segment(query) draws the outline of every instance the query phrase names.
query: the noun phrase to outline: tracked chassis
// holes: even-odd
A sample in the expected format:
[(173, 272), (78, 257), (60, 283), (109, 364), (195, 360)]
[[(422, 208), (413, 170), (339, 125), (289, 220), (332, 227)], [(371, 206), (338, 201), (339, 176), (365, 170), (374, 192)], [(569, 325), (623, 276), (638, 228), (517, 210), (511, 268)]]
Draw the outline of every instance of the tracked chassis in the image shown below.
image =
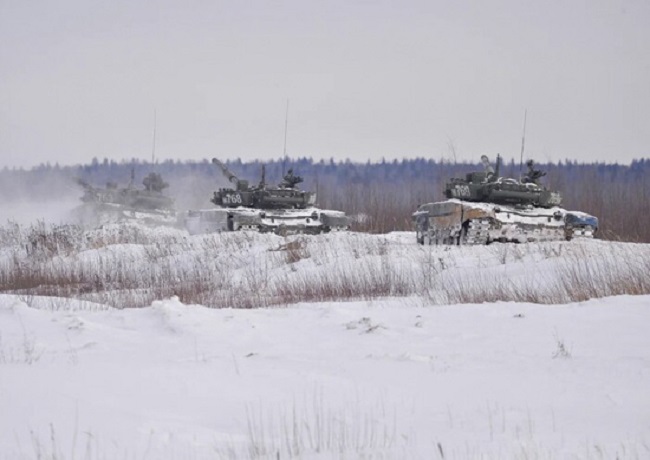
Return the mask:
[(233, 186), (215, 191), (211, 200), (218, 208), (188, 211), (184, 219), (184, 225), (190, 234), (230, 231), (248, 230), (266, 233), (287, 234), (298, 233), (317, 234), (340, 230), (349, 230), (351, 220), (341, 211), (319, 209), (315, 207), (316, 196), (314, 192), (300, 190), (297, 186), (303, 179), (299, 176), (294, 175), (291, 168), (277, 187), (266, 184), (264, 166), (262, 170), (261, 180), (258, 185), (250, 185), (248, 181), (239, 179), (223, 162), (215, 158), (211, 161), (217, 166)]
[(155, 226), (176, 226), (178, 223), (178, 217), (174, 210), (157, 209), (151, 210), (145, 210), (112, 203), (84, 203), (72, 211), (74, 220), (86, 227), (95, 227), (107, 224), (113, 223), (135, 221), (146, 225)]
[(137, 221), (149, 225), (177, 225), (177, 220), (173, 199), (161, 193), (168, 185), (159, 174), (152, 172), (142, 180), (143, 189), (137, 189), (134, 185), (134, 170), (132, 170), (130, 183), (124, 187), (119, 187), (114, 183), (108, 183), (105, 188), (93, 186), (79, 177), (75, 180), (85, 190), (81, 200), (83, 204), (73, 210), (73, 217), (81, 224), (87, 226), (94, 226), (125, 221)]
[(533, 160), (527, 160), (528, 172), (517, 179), (500, 176), (501, 159), (498, 154), (495, 169), (490, 165), (488, 157), (484, 155), (480, 158), (485, 170), (470, 172), (463, 178), (452, 178), (446, 183), (444, 191), (447, 201), (423, 204), (413, 215), (415, 225), (417, 242), (421, 244), (488, 244), (492, 242), (517, 242), (521, 243), (537, 241), (570, 240), (576, 237), (593, 237), (598, 228), (598, 219), (586, 213), (561, 209), (562, 196), (558, 191), (550, 190), (540, 184), (540, 180), (547, 172), (535, 169)]
[(295, 209), (283, 209), (263, 210), (240, 207), (227, 209), (209, 209), (193, 211), (189, 211), (185, 219), (185, 227), (190, 234), (194, 234), (229, 231), (250, 230), (265, 233), (275, 233), (281, 235), (298, 233), (317, 234), (333, 231), (347, 230), (349, 226), (349, 219), (343, 212), (330, 210), (322, 210), (317, 208)]
[(578, 237), (592, 238), (598, 227), (598, 222), (596, 218), (585, 213), (574, 211), (568, 211), (560, 207), (545, 208), (530, 206), (515, 206), (468, 202), (456, 199), (452, 199), (445, 201), (421, 205), (413, 215), (415, 223), (417, 242), (421, 244), (483, 245), (495, 242), (516, 242), (520, 243), (540, 241), (569, 240)]

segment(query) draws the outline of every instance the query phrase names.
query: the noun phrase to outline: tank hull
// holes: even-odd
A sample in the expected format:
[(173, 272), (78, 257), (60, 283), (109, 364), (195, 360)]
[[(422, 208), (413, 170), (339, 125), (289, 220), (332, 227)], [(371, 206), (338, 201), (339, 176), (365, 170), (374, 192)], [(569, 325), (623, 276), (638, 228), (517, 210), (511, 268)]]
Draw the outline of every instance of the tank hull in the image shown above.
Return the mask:
[(147, 187), (143, 190), (134, 188), (131, 184), (126, 187), (108, 186), (104, 188), (93, 187), (82, 179), (76, 180), (84, 189), (84, 193), (81, 198), (82, 204), (73, 211), (73, 217), (81, 224), (88, 227), (133, 220), (149, 225), (177, 225), (178, 220), (175, 211), (174, 200), (161, 192), (167, 185), (158, 174), (152, 173), (142, 182)]
[(317, 234), (341, 230), (349, 230), (350, 220), (343, 212), (331, 210), (322, 210), (317, 208), (295, 209), (274, 209), (266, 210), (241, 207), (239, 208), (223, 208), (189, 211), (185, 217), (185, 227), (190, 234), (197, 234), (230, 231), (250, 230), (265, 233), (274, 233), (282, 235), (296, 233)]
[(178, 226), (178, 220), (176, 212), (168, 209), (148, 209), (136, 208), (119, 204), (111, 203), (84, 203), (72, 211), (74, 219), (80, 224), (86, 227), (97, 227), (105, 224), (134, 221), (147, 225), (156, 226)]
[(291, 168), (277, 187), (268, 186), (265, 177), (265, 168), (262, 166), (262, 176), (258, 185), (252, 187), (247, 180), (242, 180), (232, 173), (225, 164), (216, 158), (211, 161), (218, 166), (226, 178), (233, 184), (233, 188), (222, 188), (214, 192), (211, 201), (219, 208), (188, 211), (184, 218), (184, 225), (190, 234), (246, 230), (283, 235), (297, 233), (317, 234), (340, 230), (349, 230), (350, 220), (342, 211), (324, 210), (314, 207), (316, 202), (316, 193), (298, 189), (297, 184), (302, 182), (302, 178), (293, 174)]
[(597, 218), (582, 212), (568, 211), (560, 207), (545, 208), (530, 206), (513, 206), (489, 203), (471, 202), (455, 199), (421, 205), (413, 215), (416, 229), (417, 242), (421, 244), (468, 244), (472, 245), (489, 244), (493, 242), (516, 242), (520, 243), (541, 241), (570, 240), (577, 237), (593, 237), (598, 227)]

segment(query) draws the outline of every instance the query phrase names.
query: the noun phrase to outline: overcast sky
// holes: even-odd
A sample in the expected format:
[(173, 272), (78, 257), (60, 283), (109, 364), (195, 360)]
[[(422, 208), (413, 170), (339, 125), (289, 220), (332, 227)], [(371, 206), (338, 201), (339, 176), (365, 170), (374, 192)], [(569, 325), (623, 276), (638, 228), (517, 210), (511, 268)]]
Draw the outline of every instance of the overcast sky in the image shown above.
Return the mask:
[(289, 100), (287, 155), (359, 161), (413, 157), (476, 159), (482, 154), (519, 158), (524, 114), (527, 109), (526, 156), (542, 161), (566, 159), (629, 163), (633, 158), (650, 157), (650, 1), (641, 0), (372, 1), (208, 1), (68, 0), (46, 1), (0, 0), (0, 166), (31, 166), (48, 161), (63, 164), (88, 163), (93, 157), (115, 159), (151, 159), (155, 111), (157, 159), (280, 158), (284, 149), (286, 104)]

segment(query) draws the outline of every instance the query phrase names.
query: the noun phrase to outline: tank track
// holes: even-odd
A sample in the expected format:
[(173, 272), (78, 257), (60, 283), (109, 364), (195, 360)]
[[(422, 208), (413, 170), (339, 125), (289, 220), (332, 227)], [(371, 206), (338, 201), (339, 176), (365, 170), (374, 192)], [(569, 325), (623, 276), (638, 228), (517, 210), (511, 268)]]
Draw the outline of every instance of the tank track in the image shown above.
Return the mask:
[(274, 233), (282, 236), (292, 234), (308, 234), (315, 235), (337, 231), (345, 231), (349, 229), (350, 220), (343, 212), (312, 208), (305, 210), (287, 210), (267, 211), (259, 209), (246, 208), (234, 209), (215, 208), (206, 210), (188, 211), (184, 218), (183, 226), (192, 234), (209, 233), (227, 231), (253, 231), (261, 233)]
[(491, 233), (494, 229), (490, 218), (468, 220), (462, 227), (460, 231), (451, 228), (437, 229), (431, 229), (417, 241), (421, 244), (428, 245), (486, 245), (492, 242), (506, 242), (514, 240), (520, 242), (537, 242), (562, 241), (576, 239), (591, 239), (595, 235), (592, 227), (577, 227), (570, 229), (558, 228), (554, 230), (547, 229), (543, 234), (538, 230), (519, 228), (517, 236), (510, 234), (509, 239), (491, 237)]
[(592, 227), (578, 227), (571, 230), (567, 236), (567, 239), (572, 239), (581, 238), (592, 239), (594, 236), (594, 231)]
[(489, 232), (491, 225), (489, 219), (473, 219), (463, 226), (458, 241), (459, 245), (484, 245), (488, 244), (489, 238)]

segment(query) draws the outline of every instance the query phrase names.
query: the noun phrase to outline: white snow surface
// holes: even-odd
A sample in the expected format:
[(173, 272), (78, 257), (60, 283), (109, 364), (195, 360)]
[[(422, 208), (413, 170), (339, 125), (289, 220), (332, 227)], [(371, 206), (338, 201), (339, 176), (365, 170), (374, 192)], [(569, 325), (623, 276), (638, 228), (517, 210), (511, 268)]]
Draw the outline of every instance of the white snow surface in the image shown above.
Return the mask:
[[(132, 226), (111, 226), (83, 233), (70, 230), (56, 248), (29, 238), (45, 231), (6, 230), (0, 254), (0, 268), (5, 275), (15, 267), (40, 273), (100, 273), (145, 290), (200, 277), (220, 305), (232, 306), (240, 296), (257, 309), (215, 309), (182, 303), (175, 297), (144, 304), (120, 286), (81, 299), (0, 294), (0, 459), (189, 459), (238, 458), (523, 459), (650, 459), (650, 295), (604, 297), (577, 303), (564, 303), (572, 283), (595, 284), (575, 292), (608, 296), (619, 283), (637, 286), (649, 264), (650, 246), (597, 240), (477, 247), (418, 246), (413, 232), (373, 235), (350, 233), (287, 237), (242, 232), (192, 236), (178, 229)], [(293, 304), (278, 299), (285, 285), (307, 294), (322, 285), (337, 292), (359, 286), (356, 299)], [(488, 297), (538, 298), (546, 305), (515, 302), (464, 304)], [(143, 308), (114, 308), (97, 301), (102, 298), (113, 306), (136, 305)], [(378, 297), (385, 285), (392, 298)]]
[(416, 296), (383, 300), (302, 304), (266, 309), (211, 309), (196, 305), (183, 305), (175, 297), (138, 309), (117, 309), (65, 299), (0, 295), (0, 459), (100, 459), (308, 458), (560, 458), (650, 458), (650, 296), (620, 296), (556, 306), (516, 303), (433, 306)]

